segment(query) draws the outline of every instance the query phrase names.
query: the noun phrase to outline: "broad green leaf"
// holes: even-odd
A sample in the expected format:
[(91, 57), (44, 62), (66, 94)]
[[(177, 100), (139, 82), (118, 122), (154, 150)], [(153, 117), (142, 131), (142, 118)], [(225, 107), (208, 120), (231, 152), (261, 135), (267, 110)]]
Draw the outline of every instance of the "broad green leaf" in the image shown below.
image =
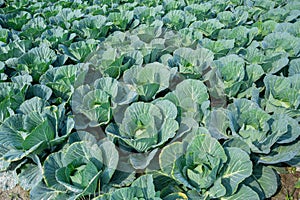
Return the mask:
[(286, 162), (292, 159), (298, 154), (299, 150), (299, 146), (300, 142), (298, 141), (294, 141), (296, 142), (291, 143), (288, 145), (277, 145), (273, 148), (271, 153), (267, 155), (261, 155), (258, 160), (258, 163), (267, 164), (275, 164), (283, 162)]
[(48, 102), (45, 100), (41, 98), (34, 96), (36, 97), (30, 98), (32, 99), (27, 100), (21, 104), (19, 110), (24, 114), (30, 114), (31, 112), (35, 112), (42, 113), (44, 107), (48, 106)]
[(208, 95), (206, 86), (200, 81), (198, 80), (188, 79), (183, 81), (177, 85), (175, 91), (173, 91), (173, 94), (177, 97), (179, 105), (182, 109), (182, 112), (195, 112), (199, 111), (197, 107), (207, 100), (208, 100)]
[(214, 183), (212, 187), (210, 188), (208, 192), (209, 192), (209, 196), (213, 198), (219, 198), (225, 195), (226, 195), (226, 186), (225, 188), (223, 184), (222, 186), (222, 179), (220, 178), (218, 178)]
[(244, 26), (237, 26), (231, 29), (221, 29), (218, 34), (218, 39), (234, 39), (235, 41), (235, 46), (241, 47), (251, 43), (251, 42), (256, 34), (258, 33), (258, 29), (255, 27), (249, 29)]
[(48, 70), (41, 76), (40, 81), (41, 84), (44, 84), (51, 88), (56, 98), (62, 98), (65, 100), (69, 100), (71, 96), (74, 91), (74, 86), (75, 88), (76, 84), (81, 84), (81, 79), (78, 77), (85, 75), (87, 66), (78, 64), (79, 65), (67, 65), (54, 68)]
[(29, 68), (29, 72), (32, 74), (33, 80), (38, 81), (41, 75), (47, 71), (52, 63), (57, 59), (55, 52), (46, 45), (40, 45), (42, 46), (33, 48), (29, 51), (21, 56), (18, 60), (19, 63), (24, 65), (28, 67)]
[(178, 142), (175, 142), (171, 144), (164, 147), (159, 155), (159, 162), (161, 170), (165, 173), (169, 175), (171, 174), (173, 167), (175, 161), (184, 154), (183, 144), (182, 146), (182, 144)]
[(55, 133), (52, 128), (49, 124), (48, 120), (45, 120), (38, 126), (27, 136), (22, 144), (23, 148), (27, 150), (31, 148), (33, 146), (41, 142), (43, 142), (49, 147), (49, 142), (55, 138)]
[(78, 62), (85, 62), (89, 55), (95, 51), (96, 51), (98, 43), (99, 42), (93, 39), (89, 39), (85, 41), (80, 41), (72, 43), (68, 49), (66, 46), (60, 45), (59, 46), (60, 49), (62, 49), (62, 51), (72, 59)]
[(33, 164), (24, 164), (26, 165), (21, 168), (21, 173), (18, 174), (18, 177), (20, 186), (26, 190), (30, 190), (31, 189), (35, 186), (41, 181), (42, 181), (43, 176), (42, 175), (42, 168), (40, 164), (39, 165)]
[(133, 188), (122, 188), (118, 190), (114, 191), (110, 199), (113, 200), (129, 199), (133, 199), (135, 198), (136, 190)]
[(52, 90), (48, 87), (44, 85), (35, 85), (31, 86), (28, 90), (27, 96), (30, 98), (34, 98), (32, 97), (36, 96), (45, 100), (49, 100), (52, 94)]
[(22, 147), (22, 143), (27, 135), (27, 133), (23, 130), (24, 124), (24, 117), (21, 115), (14, 115), (6, 119), (0, 127), (0, 133), (1, 131), (0, 138), (0, 144), (7, 147), (12, 147), (16, 149), (21, 149)]
[(90, 158), (94, 157), (98, 159), (98, 161), (102, 162), (102, 155), (101, 151), (97, 145), (95, 144), (91, 146), (90, 143), (83, 141), (81, 142), (76, 142), (70, 145), (67, 149), (64, 156), (63, 162), (64, 166), (65, 166), (69, 164), (78, 158), (80, 158), (87, 162)]
[(3, 155), (3, 159), (10, 162), (18, 161), (22, 159), (36, 151), (43, 146), (43, 141), (42, 141), (29, 148), (31, 149), (25, 150), (21, 150), (13, 149), (9, 151)]
[(193, 140), (188, 146), (186, 151), (189, 153), (193, 152), (194, 153), (197, 155), (202, 154), (202, 155), (206, 155), (206, 154), (211, 156), (216, 157), (219, 159), (221, 159), (221, 162), (224, 163), (227, 161), (227, 157), (222, 147), (218, 141), (210, 136), (205, 134), (201, 134), (201, 135), (195, 137)]
[(117, 96), (118, 90), (118, 82), (117, 80), (110, 77), (105, 77), (103, 78), (97, 79), (94, 84), (94, 87), (95, 89), (99, 89), (105, 92), (111, 96), (112, 97), (113, 97)]
[(164, 65), (157, 62), (153, 62), (155, 63), (147, 64), (143, 67), (133, 67), (125, 72), (124, 77), (124, 79), (125, 83), (132, 84), (135, 86), (137, 91), (139, 95), (147, 101), (152, 99), (156, 94), (168, 88), (169, 86), (169, 82), (171, 78), (171, 69), (168, 67)]
[(174, 28), (172, 29), (178, 30), (182, 28), (187, 25), (188, 25), (189, 21), (187, 18), (187, 15), (181, 10), (172, 10), (166, 14), (162, 19), (164, 23), (167, 27)]
[(237, 192), (237, 193), (234, 194), (230, 196), (226, 197), (222, 197), (219, 199), (224, 200), (233, 200), (248, 199), (259, 200), (260, 198), (257, 193), (250, 188), (250, 187), (243, 185), (242, 185)]
[(244, 67), (245, 63), (244, 60), (240, 57), (234, 54), (230, 54), (217, 60), (214, 62), (216, 66), (220, 73), (220, 75), (223, 80), (225, 93), (229, 95), (230, 96), (235, 96), (238, 92), (241, 86), (243, 79), (244, 81), (245, 73)]
[(228, 111), (224, 109), (218, 109), (212, 111), (207, 119), (207, 126), (212, 137), (216, 138), (217, 139), (226, 139), (229, 137), (228, 134), (227, 129), (230, 127), (229, 122), (230, 124), (227, 112), (229, 112)]
[(30, 199), (34, 200), (49, 199), (58, 200), (63, 199), (67, 199), (72, 197), (72, 195), (68, 194), (64, 191), (58, 191), (52, 188), (46, 186), (43, 182), (39, 182), (30, 192)]
[(289, 70), (288, 70), (289, 72), (289, 76), (293, 76), (295, 74), (300, 74), (300, 59), (292, 59), (294, 60), (290, 61)]
[(90, 142), (92, 144), (98, 143), (97, 142), (97, 141), (95, 137), (95, 136), (88, 132), (84, 131), (78, 131), (76, 132), (71, 134), (69, 138), (68, 139), (69, 144), (71, 144), (77, 142), (83, 141)]
[(43, 169), (43, 177), (45, 182), (47, 186), (48, 187), (55, 188), (53, 189), (64, 191), (65, 189), (62, 185), (57, 182), (55, 175), (56, 170), (57, 170), (64, 166), (63, 161), (63, 155), (61, 152), (57, 152), (49, 155), (44, 162)]
[(90, 121), (90, 125), (93, 126), (98, 126), (103, 124), (107, 124), (110, 120), (111, 116), (110, 98), (108, 94), (102, 90), (98, 89), (94, 89), (96, 90), (92, 90), (86, 94), (83, 98), (83, 104), (81, 108), (80, 109), (80, 113), (84, 114)]
[(264, 49), (268, 49), (274, 51), (285, 51), (289, 53), (291, 57), (292, 56), (297, 56), (300, 50), (300, 46), (297, 41), (300, 39), (298, 38), (297, 38), (286, 32), (274, 32), (276, 33), (272, 33), (266, 36), (262, 42), (262, 45)]
[(207, 49), (208, 49), (214, 53), (219, 57), (219, 56), (223, 56), (227, 54), (229, 50), (233, 49), (234, 47), (234, 41), (233, 39), (229, 40), (223, 40), (225, 39), (217, 40), (218, 41), (211, 40), (207, 38), (204, 38), (201, 42), (203, 47)]
[(179, 72), (186, 74), (202, 75), (207, 68), (212, 64), (214, 58), (214, 54), (209, 50), (204, 48), (198, 48), (194, 50), (190, 48), (178, 48), (173, 52), (174, 62), (178, 65), (179, 69)]
[(192, 27), (198, 30), (206, 36), (208, 36), (208, 37), (215, 34), (216, 33), (221, 29), (224, 27), (224, 23), (223, 25), (218, 19), (209, 19), (205, 21), (197, 21), (192, 24), (191, 23), (191, 28)]
[(242, 150), (238, 148), (232, 147), (228, 147), (224, 149), (228, 158), (228, 159), (223, 169), (222, 174), (222, 184), (225, 186), (226, 190), (226, 196), (234, 194), (237, 190), (240, 183), (252, 174), (252, 163), (248, 154)]
[(298, 93), (300, 86), (299, 77), (298, 73), (294, 75), (289, 77), (282, 77), (271, 75), (269, 75), (264, 78), (264, 82), (266, 87), (266, 93), (265, 98), (267, 99), (266, 110), (269, 112), (286, 113), (290, 116), (292, 117), (300, 115), (297, 109), (300, 103), (299, 98), (299, 93)]
[(246, 142), (239, 138), (235, 137), (232, 138), (226, 141), (223, 145), (223, 147), (235, 147), (240, 149), (246, 152), (250, 155), (251, 154), (251, 150), (249, 146)]
[(113, 143), (109, 141), (106, 141), (100, 145), (100, 148), (102, 152), (103, 164), (105, 169), (103, 171), (101, 175), (101, 184), (106, 185), (104, 184), (108, 184), (114, 173), (117, 167), (119, 160), (119, 156), (118, 152), (115, 147)]
[(155, 149), (149, 152), (143, 153), (131, 153), (129, 156), (130, 162), (135, 169), (145, 169), (150, 163), (156, 154), (158, 149)]
[(249, 182), (249, 186), (255, 191), (259, 194), (259, 192), (262, 192), (264, 197), (265, 198), (269, 198), (273, 196), (276, 192), (278, 188), (279, 177), (276, 172), (275, 170), (270, 167), (261, 165), (256, 165), (255, 167), (254, 165), (253, 175), (250, 176), (246, 182)]
[[(132, 183), (131, 187), (136, 187), (138, 188), (138, 192), (137, 196), (141, 196), (146, 199), (151, 199), (155, 197), (155, 189), (153, 183), (153, 179), (151, 175), (145, 175), (143, 176), (142, 176), (137, 179)], [(139, 194), (140, 193), (142, 194)]]

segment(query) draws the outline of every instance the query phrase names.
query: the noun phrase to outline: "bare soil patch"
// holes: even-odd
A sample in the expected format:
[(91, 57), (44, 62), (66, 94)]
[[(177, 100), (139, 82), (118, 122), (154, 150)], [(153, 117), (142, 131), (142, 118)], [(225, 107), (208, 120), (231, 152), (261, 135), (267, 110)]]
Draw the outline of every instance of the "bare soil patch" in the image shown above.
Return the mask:
[(10, 190), (4, 191), (0, 191), (0, 200), (28, 200), (30, 199), (29, 194), (29, 192), (24, 190), (19, 186), (17, 186)]

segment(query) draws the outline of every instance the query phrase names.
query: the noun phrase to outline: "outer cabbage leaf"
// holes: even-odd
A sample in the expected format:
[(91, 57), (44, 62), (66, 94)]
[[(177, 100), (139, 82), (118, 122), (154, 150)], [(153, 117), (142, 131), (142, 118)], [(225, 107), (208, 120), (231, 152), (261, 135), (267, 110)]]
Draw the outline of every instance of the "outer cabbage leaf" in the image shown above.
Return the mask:
[(42, 75), (40, 79), (40, 83), (46, 85), (52, 89), (54, 94), (56, 98), (60, 99), (60, 98), (66, 101), (69, 101), (74, 91), (74, 87), (76, 87), (76, 84), (80, 84), (83, 78), (82, 78), (87, 72), (87, 65), (83, 65), (80, 64), (76, 65), (68, 65), (54, 68), (49, 70), (44, 74)]
[(190, 13), (194, 15), (198, 20), (203, 20), (210, 18), (213, 13), (212, 12), (213, 3), (211, 2), (204, 2), (192, 1), (188, 1), (188, 5), (184, 8), (185, 11)]
[(157, 6), (150, 7), (146, 6), (136, 6), (134, 9), (134, 14), (136, 17), (136, 18), (140, 20), (141, 24), (146, 23), (146, 24), (150, 24), (155, 20), (156, 16), (161, 16), (163, 13), (163, 7), (161, 5), (157, 5)]
[[(130, 161), (134, 168), (145, 168), (150, 162), (156, 153), (158, 147), (160, 147), (170, 139), (174, 137), (176, 132), (179, 128), (178, 123), (175, 119), (177, 116), (177, 109), (175, 105), (169, 101), (165, 100), (159, 100), (152, 103), (146, 103), (140, 102), (131, 104), (126, 110), (121, 124), (114, 124), (112, 123), (108, 125), (105, 131), (110, 139), (118, 143), (121, 148), (128, 151)], [(139, 153), (129, 153), (132, 151), (136, 151)]]
[(293, 59), (290, 63), (288, 71), (289, 71), (289, 76), (292, 76), (296, 74), (300, 74), (300, 60), (299, 58), (297, 59)]
[(174, 136), (175, 132), (178, 128), (178, 124), (175, 119), (177, 115), (177, 110), (174, 104), (169, 101), (165, 100), (161, 100), (154, 103), (144, 103), (142, 102), (134, 103), (126, 109), (122, 123), (118, 126), (111, 124), (106, 128), (106, 132), (112, 137), (121, 140), (125, 146), (128, 146), (140, 152), (146, 152), (152, 149), (161, 145)]
[(251, 43), (254, 38), (257, 34), (258, 33), (258, 29), (255, 27), (249, 29), (244, 26), (238, 26), (231, 29), (224, 29), (220, 30), (218, 35), (218, 39), (234, 39), (235, 41), (235, 46), (241, 47), (247, 45)]
[(166, 95), (165, 98), (173, 102), (178, 108), (180, 117), (183, 118), (192, 118), (196, 120), (198, 122), (200, 122), (207, 113), (207, 109), (209, 105), (207, 88), (206, 87), (200, 80), (188, 79), (186, 79), (178, 84), (173, 92)]
[(162, 64), (156, 62), (154, 63), (148, 64), (143, 67), (133, 67), (125, 72), (125, 73), (123, 77), (125, 83), (130, 84), (134, 86), (137, 92), (142, 99), (148, 101), (154, 98), (156, 94), (168, 88), (169, 87), (169, 83), (172, 77), (172, 72), (170, 68)]
[(60, 49), (68, 56), (73, 60), (79, 62), (84, 62), (87, 60), (89, 55), (95, 51), (96, 51), (98, 45), (98, 41), (97, 41), (93, 39), (89, 39), (85, 41), (80, 41), (72, 43), (69, 47), (67, 47), (63, 45), (59, 45), (59, 49)]
[(248, 16), (248, 12), (241, 10), (236, 9), (234, 12), (226, 11), (219, 12), (217, 15), (217, 19), (222, 23), (228, 27), (235, 27), (233, 26), (244, 24), (247, 20)]
[(254, 166), (253, 174), (245, 180), (245, 183), (258, 193), (261, 198), (269, 198), (273, 196), (276, 192), (278, 187), (279, 177), (275, 171), (275, 170), (270, 167), (261, 165), (256, 165), (258, 166)]
[(36, 47), (24, 54), (18, 59), (18, 63), (22, 65), (21, 70), (24, 69), (29, 72), (32, 76), (34, 81), (38, 81), (41, 75), (47, 71), (52, 63), (57, 59), (57, 57), (54, 51), (47, 46), (45, 45), (41, 45), (40, 47)]
[(222, 57), (214, 62), (216, 66), (216, 67), (219, 71), (221, 79), (222, 78), (224, 85), (224, 89), (225, 93), (229, 96), (236, 96), (239, 91), (243, 83), (243, 81), (245, 77), (245, 72), (244, 68), (245, 64), (244, 60), (240, 57), (236, 55), (232, 54)]
[[(111, 196), (111, 200), (124, 199), (128, 199), (142, 198), (152, 200), (159, 200), (162, 198), (157, 197), (157, 195), (155, 191), (155, 187), (154, 187), (152, 175), (145, 175), (140, 177), (133, 182), (130, 187), (126, 188), (124, 188), (114, 191)], [(130, 197), (128, 198), (128, 194)]]
[[(241, 139), (247, 143), (251, 150), (256, 156), (259, 162), (273, 164), (290, 160), (296, 155), (299, 150), (294, 143), (299, 136), (299, 132), (300, 130), (296, 120), (284, 114), (276, 114), (270, 115), (263, 110), (255, 103), (245, 99), (240, 99), (233, 102), (228, 108), (231, 112), (229, 116), (232, 135)], [(287, 147), (286, 144), (290, 144)]]
[(96, 80), (92, 86), (86, 85), (86, 84), (81, 86), (76, 89), (72, 98), (72, 108), (76, 115), (76, 123), (81, 121), (88, 122), (85, 124), (76, 124), (78, 128), (82, 126), (85, 127), (89, 125), (93, 127), (102, 125), (103, 124), (108, 124), (111, 120), (113, 108), (115, 108), (119, 105), (128, 104), (132, 102), (136, 99), (136, 92), (132, 90), (125, 84), (123, 84), (112, 78), (108, 77), (102, 78)]
[(47, 27), (46, 20), (41, 16), (37, 16), (33, 15), (32, 17), (27, 23), (22, 26), (21, 31), (19, 34), (20, 36), (29, 40), (30, 40), (34, 41), (35, 39), (36, 38), (40, 36), (42, 32), (44, 32)]
[(218, 19), (209, 19), (205, 21), (197, 21), (191, 24), (191, 27), (200, 31), (203, 35), (208, 36), (208, 37), (213, 36), (219, 32), (224, 26)]
[[(84, 15), (81, 10), (82, 9), (74, 9), (74, 10), (68, 7), (63, 7), (65, 8), (60, 8), (56, 14), (52, 16), (48, 19), (51, 25), (56, 25), (61, 27), (65, 29), (69, 29), (71, 27), (71, 23), (76, 20), (79, 19), (84, 16)], [(55, 12), (57, 12), (56, 10)]]
[(299, 96), (300, 82), (299, 80), (300, 76), (297, 74), (294, 75), (289, 77), (282, 77), (271, 75), (269, 75), (264, 78), (264, 82), (266, 87), (266, 96), (265, 94), (266, 102), (266, 109), (268, 112), (287, 113), (289, 116), (294, 117), (299, 116), (300, 94)]
[(0, 47), (0, 60), (4, 62), (9, 66), (9, 60), (16, 59), (22, 55), (32, 47), (32, 41), (28, 40), (14, 40), (8, 44)]
[(204, 72), (206, 70), (210, 67), (212, 63), (214, 58), (214, 54), (210, 51), (204, 48), (198, 48), (194, 50), (190, 48), (179, 48), (174, 51), (173, 56), (173, 61), (179, 68), (179, 72), (183, 74), (201, 76)]
[(59, 44), (63, 44), (69, 46), (72, 42), (74, 38), (76, 35), (73, 33), (69, 34), (69, 32), (60, 27), (56, 27), (44, 31), (41, 35), (40, 38), (37, 38), (37, 41), (41, 40), (41, 42), (45, 43), (49, 43), (50, 46), (57, 49)]
[(235, 195), (238, 191), (239, 186), (241, 186), (241, 182), (251, 175), (252, 171), (252, 164), (247, 153), (237, 148), (223, 148), (218, 141), (207, 134), (200, 134), (201, 131), (193, 137), (190, 143), (190, 139), (186, 139), (182, 142), (177, 142), (167, 146), (161, 152), (159, 161), (162, 171), (170, 176), (178, 182), (193, 191), (188, 192), (189, 197), (193, 192), (193, 196), (198, 196), (198, 198), (220, 198)]
[(215, 41), (211, 40), (207, 38), (203, 38), (205, 39), (201, 40), (201, 45), (205, 48), (206, 48), (212, 51), (215, 55), (215, 57), (220, 58), (218, 57), (225, 56), (228, 52), (228, 51), (234, 48), (234, 42), (236, 42), (232, 39), (233, 40), (225, 40), (223, 39)]
[(159, 20), (157, 20), (150, 24), (151, 25), (142, 24), (131, 32), (132, 34), (136, 34), (141, 41), (148, 43), (152, 42), (150, 41), (160, 36), (162, 33), (163, 22)]
[(126, 70), (133, 66), (141, 66), (143, 62), (143, 57), (142, 53), (134, 48), (134, 44), (129, 43), (128, 40), (133, 42), (135, 41), (124, 33), (116, 31), (115, 33), (106, 38), (106, 40), (102, 44), (100, 48), (89, 55), (88, 61), (92, 63), (95, 66), (96, 70), (100, 70), (101, 74), (107, 76), (114, 78), (119, 78), (123, 73)]
[(269, 51), (278, 52), (283, 51), (288, 52), (290, 56), (296, 56), (299, 54), (300, 48), (299, 42), (299, 38), (295, 37), (290, 34), (286, 32), (274, 32), (276, 33), (272, 33), (266, 36), (262, 42), (262, 45), (265, 50)]
[(18, 161), (26, 157), (34, 155), (43, 156), (43, 151), (47, 149), (53, 150), (56, 145), (64, 141), (71, 131), (74, 125), (72, 120), (70, 117), (64, 116), (65, 112), (63, 105), (57, 106), (49, 106), (47, 102), (37, 97), (31, 99), (26, 101), (20, 106), (19, 111), (22, 114), (13, 115), (5, 120), (0, 127), (1, 135), (0, 133), (1, 141), (1, 145), (7, 146), (9, 150), (1, 158), (10, 162)]
[(27, 75), (22, 75), (24, 76), (16, 76), (11, 78), (11, 82), (0, 82), (0, 112), (0, 124), (8, 117), (14, 114), (14, 111), (24, 102), (26, 97), (26, 93), (32, 81), (32, 80), (31, 76)]
[(184, 47), (190, 48), (194, 48), (198, 45), (197, 44), (203, 37), (202, 33), (201, 33), (196, 30), (192, 28), (184, 28), (182, 29), (181, 29), (177, 32), (173, 31), (169, 31), (164, 34), (165, 43), (166, 51), (171, 52), (175, 51), (176, 49)]
[(166, 26), (176, 30), (179, 30), (183, 28), (188, 26), (191, 22), (196, 20), (196, 18), (192, 15), (181, 10), (172, 10), (166, 14), (162, 19), (164, 23)]
[(29, 98), (27, 99), (32, 98), (36, 96), (45, 100), (49, 100), (52, 94), (52, 90), (48, 87), (44, 85), (36, 84), (30, 87), (29, 88), (27, 92), (26, 97)]
[(130, 22), (132, 22), (134, 15), (133, 11), (126, 10), (122, 10), (118, 12), (110, 12), (107, 18), (109, 22), (111, 22), (117, 29), (125, 31), (124, 30), (129, 27)]
[(79, 20), (75, 20), (72, 24), (72, 30), (73, 30), (83, 38), (92, 39), (97, 39), (106, 35), (109, 29), (109, 27), (107, 23), (106, 22), (106, 17), (101, 15), (91, 16), (88, 15), (84, 18)]
[[(110, 182), (118, 163), (118, 153), (110, 141), (105, 141), (98, 146), (97, 144), (93, 143), (94, 139), (91, 141), (84, 140), (80, 141), (75, 141), (68, 146), (62, 151), (51, 154), (46, 160), (43, 167), (45, 184), (43, 187), (53, 191), (49, 193), (45, 192), (42, 196), (50, 195), (51, 193), (62, 194), (66, 195), (69, 200), (76, 196), (77, 198), (93, 194), (98, 190), (102, 190), (104, 186)], [(42, 188), (38, 186), (31, 191), (33, 196), (40, 192)], [(78, 136), (83, 134), (84, 135), (89, 134), (85, 132), (76, 133)]]

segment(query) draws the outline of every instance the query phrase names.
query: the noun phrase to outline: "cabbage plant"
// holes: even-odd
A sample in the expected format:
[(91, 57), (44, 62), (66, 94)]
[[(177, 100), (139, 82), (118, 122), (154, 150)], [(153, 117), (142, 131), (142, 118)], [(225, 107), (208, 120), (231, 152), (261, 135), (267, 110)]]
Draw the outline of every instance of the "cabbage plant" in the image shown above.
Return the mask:
[(105, 131), (109, 138), (113, 141), (118, 144), (120, 148), (132, 153), (130, 156), (130, 161), (134, 168), (145, 168), (149, 163), (159, 148), (169, 140), (174, 137), (179, 127), (177, 120), (176, 122), (177, 112), (177, 108), (173, 103), (167, 100), (158, 100), (151, 103), (137, 102), (130, 105), (125, 111), (123, 120), (119, 123), (110, 123), (107, 127)]
[(264, 82), (266, 86), (266, 109), (268, 112), (285, 113), (292, 117), (298, 117), (299, 119), (300, 114), (299, 110), (300, 102), (300, 97), (299, 93), (300, 85), (300, 76), (299, 74), (295, 74), (295, 75), (287, 77), (282, 77), (271, 75), (269, 75), (264, 78)]
[(26, 93), (32, 81), (32, 77), (29, 75), (22, 75), (24, 76), (19, 75), (21, 76), (16, 76), (12, 78), (10, 83), (4, 82), (0, 82), (0, 124), (2, 124), (5, 119), (14, 114), (16, 110), (24, 101), (26, 97)]
[(125, 83), (130, 84), (133, 86), (142, 100), (148, 101), (154, 98), (156, 94), (163, 91), (164, 90), (168, 89), (169, 85), (169, 83), (176, 72), (170, 68), (162, 64), (155, 62), (156, 63), (151, 63), (146, 65), (143, 67), (133, 67), (127, 70), (124, 74), (123, 78)]
[(208, 126), (211, 135), (219, 139), (229, 139), (223, 145), (227, 147), (238, 147), (248, 153), (253, 161), (254, 164), (253, 175), (246, 181), (252, 186), (256, 188), (256, 192), (262, 197), (269, 198), (277, 191), (277, 185), (270, 187), (271, 184), (278, 181), (278, 175), (270, 166), (282, 163), (288, 163), (292, 165), (298, 165), (299, 161), (299, 143), (298, 138), (300, 134), (300, 130), (297, 120), (294, 119), (286, 114), (280, 113), (269, 114), (264, 110), (255, 102), (245, 99), (238, 99), (228, 106), (228, 110), (222, 109), (218, 109), (212, 112), (209, 118)]
[(202, 129), (197, 130), (181, 142), (175, 142), (164, 147), (159, 157), (159, 162), (162, 172), (176, 181), (181, 185), (188, 189), (186, 192), (190, 200), (191, 199), (206, 199), (219, 198), (226, 199), (230, 197), (238, 199), (243, 198), (259, 199), (258, 195), (249, 187), (242, 183), (244, 180), (252, 174), (252, 163), (248, 154), (244, 151), (238, 148), (232, 147), (223, 147), (217, 140), (213, 138)]
[(182, 120), (187, 119), (191, 119), (195, 120), (199, 123), (202, 123), (209, 112), (208, 108), (210, 104), (208, 93), (208, 90), (206, 86), (202, 81), (193, 79), (186, 79), (181, 82), (177, 84), (175, 90), (167, 94), (164, 98), (165, 99), (169, 100), (174, 103), (177, 107), (179, 114), (179, 118)]
[(110, 193), (105, 194), (97, 197), (92, 200), (107, 200), (136, 199), (141, 199), (158, 200), (162, 200), (159, 196), (159, 192), (157, 192), (156, 193), (152, 175), (143, 175), (135, 180), (130, 186), (131, 187), (126, 187), (118, 189)]
[(72, 107), (75, 114), (75, 118), (77, 123), (77, 128), (85, 128), (88, 126), (94, 127), (109, 123), (112, 118), (113, 109), (114, 109), (119, 105), (126, 105), (134, 101), (137, 96), (136, 92), (127, 85), (112, 78), (108, 77), (104, 77), (94, 81), (92, 85), (86, 84), (79, 86), (74, 92), (72, 99)]
[(35, 97), (34, 98), (27, 100), (21, 104), (18, 110), (18, 113), (6, 118), (0, 127), (0, 140), (1, 152), (0, 156), (2, 165), (0, 170), (7, 170), (11, 165), (15, 164), (19, 165), (15, 170), (19, 169), (23, 172), (19, 174), (20, 185), (27, 189), (31, 189), (41, 178), (40, 173), (41, 175), (40, 160), (45, 159), (46, 151), (54, 151), (61, 144), (66, 141), (74, 126), (74, 122), (71, 116), (65, 116), (66, 112), (63, 104), (56, 106), (51, 106), (46, 102), (48, 101)]
[(228, 110), (219, 109), (211, 113), (210, 122), (208, 123), (211, 128), (211, 133), (218, 138), (229, 138), (238, 139), (248, 146), (249, 151), (253, 152), (259, 163), (272, 164), (288, 161), (294, 157), (300, 149), (297, 146), (297, 139), (300, 135), (300, 131), (297, 120), (294, 119), (285, 114), (277, 113), (271, 115), (265, 111), (255, 102), (245, 99), (238, 99), (228, 106)]
[(102, 191), (106, 185), (110, 182), (118, 163), (119, 156), (117, 151), (112, 143), (108, 141), (104, 141), (98, 144), (96, 143), (96, 139), (89, 132), (79, 132), (73, 134), (70, 138), (68, 144), (60, 151), (50, 154), (43, 164), (43, 181), (39, 182), (40, 183), (31, 190), (31, 199), (77, 199), (89, 195), (95, 195)]

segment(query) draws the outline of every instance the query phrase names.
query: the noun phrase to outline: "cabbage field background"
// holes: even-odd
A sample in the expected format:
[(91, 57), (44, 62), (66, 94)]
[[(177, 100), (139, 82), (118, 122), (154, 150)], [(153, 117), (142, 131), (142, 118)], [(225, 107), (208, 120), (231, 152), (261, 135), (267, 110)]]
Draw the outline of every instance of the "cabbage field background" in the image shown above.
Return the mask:
[(31, 200), (54, 199), (133, 200), (137, 199), (160, 200), (190, 199), (195, 200), (217, 199), (228, 200), (249, 199), (290, 198), (299, 199), (299, 187), (300, 145), (300, 2), (296, 0), (145, 0), (59, 0), (0, 0), (0, 190), (5, 191), (19, 186), (28, 191)]

